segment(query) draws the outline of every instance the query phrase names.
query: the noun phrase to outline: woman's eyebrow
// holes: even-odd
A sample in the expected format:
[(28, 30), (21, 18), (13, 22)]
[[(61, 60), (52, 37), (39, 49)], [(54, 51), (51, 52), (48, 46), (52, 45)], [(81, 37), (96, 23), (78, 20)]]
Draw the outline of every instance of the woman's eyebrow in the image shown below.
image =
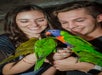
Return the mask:
[(38, 18), (37, 18), (34, 20), (39, 19), (44, 19), (46, 17), (40, 17)]

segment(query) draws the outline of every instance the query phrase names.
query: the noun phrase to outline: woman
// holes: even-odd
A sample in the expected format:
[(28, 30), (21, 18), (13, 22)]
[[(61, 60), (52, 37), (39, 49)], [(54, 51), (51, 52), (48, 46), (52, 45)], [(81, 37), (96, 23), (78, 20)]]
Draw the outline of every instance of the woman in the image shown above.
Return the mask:
[[(43, 34), (45, 30), (49, 28), (48, 25), (49, 22), (47, 16), (46, 16), (47, 14), (39, 7), (35, 5), (23, 5), (18, 7), (17, 7), (14, 9), (8, 12), (5, 18), (5, 29), (6, 33), (0, 36), (0, 48), (1, 54), (3, 58), (2, 57), (1, 61), (7, 57), (15, 53), (15, 49), (22, 43), (30, 39), (31, 38), (37, 38), (39, 39), (43, 37), (41, 34)], [(5, 75), (14, 75), (12, 74), (16, 75), (28, 72), (30, 71), (28, 70), (33, 71), (34, 66), (36, 59), (35, 54), (33, 53), (31, 54), (30, 54), (26, 56), (18, 61), (17, 60), (14, 62), (6, 63), (6, 64), (1, 66), (2, 68), (2, 73)], [(56, 71), (54, 67), (50, 67), (50, 72), (48, 70), (48, 73), (51, 73), (50, 75), (54, 74)], [(42, 74), (46, 75), (49, 75), (46, 72)], [(30, 75), (29, 73), (28, 75)]]

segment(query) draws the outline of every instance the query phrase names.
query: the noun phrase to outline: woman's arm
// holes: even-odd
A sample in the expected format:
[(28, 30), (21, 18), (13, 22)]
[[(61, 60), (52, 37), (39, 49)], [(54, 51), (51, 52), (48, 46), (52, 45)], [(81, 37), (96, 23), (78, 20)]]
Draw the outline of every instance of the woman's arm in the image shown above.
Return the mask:
[(4, 75), (15, 74), (23, 72), (27, 70), (33, 66), (35, 64), (36, 58), (35, 54), (33, 53), (34, 54), (30, 54), (28, 55), (18, 62), (15, 62), (9, 63), (4, 66), (2, 71)]
[(51, 67), (42, 74), (43, 75), (55, 75), (55, 74), (57, 71), (57, 69), (53, 66)]
[(101, 72), (97, 75), (102, 75), (102, 72)]

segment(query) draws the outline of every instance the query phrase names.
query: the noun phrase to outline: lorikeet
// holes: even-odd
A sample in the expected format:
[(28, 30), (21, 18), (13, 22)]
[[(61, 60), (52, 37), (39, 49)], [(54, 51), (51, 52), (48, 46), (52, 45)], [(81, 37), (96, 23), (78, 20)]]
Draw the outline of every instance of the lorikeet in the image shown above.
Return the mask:
[(8, 62), (15, 59), (20, 56), (26, 55), (34, 52), (34, 46), (35, 42), (39, 39), (35, 38), (32, 38), (27, 41), (23, 43), (21, 43), (21, 45), (16, 48), (16, 51), (14, 55), (12, 55), (5, 59), (1, 62), (0, 63), (1, 64), (6, 63), (4, 62)]
[(37, 59), (34, 70), (37, 71), (43, 64), (43, 63), (48, 55), (49, 55), (54, 52), (56, 52), (56, 48), (57, 44), (55, 40), (53, 39), (55, 38), (49, 37), (45, 38), (44, 38), (40, 40), (36, 41), (35, 46), (34, 44), (34, 49)]
[(79, 59), (79, 61), (84, 62), (89, 62), (97, 65), (102, 66), (102, 53), (99, 52), (94, 49), (96, 48), (91, 45), (93, 44), (91, 44), (82, 38), (78, 36), (73, 35), (68, 32), (62, 30), (52, 29), (54, 30), (49, 30), (45, 33), (48, 35), (49, 34), (50, 36), (50, 34), (56, 37), (56, 39), (57, 39), (68, 46), (71, 46), (71, 50), (77, 55), (78, 55)]

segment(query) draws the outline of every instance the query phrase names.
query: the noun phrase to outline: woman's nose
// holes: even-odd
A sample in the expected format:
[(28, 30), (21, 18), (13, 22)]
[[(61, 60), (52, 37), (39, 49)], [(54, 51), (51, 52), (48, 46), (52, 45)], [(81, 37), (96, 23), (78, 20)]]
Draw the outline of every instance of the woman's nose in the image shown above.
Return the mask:
[(38, 26), (38, 23), (34, 21), (30, 23), (32, 23), (32, 26)]
[(76, 24), (75, 26), (75, 23), (71, 22), (70, 24), (69, 22), (68, 28), (71, 29), (75, 28)]

